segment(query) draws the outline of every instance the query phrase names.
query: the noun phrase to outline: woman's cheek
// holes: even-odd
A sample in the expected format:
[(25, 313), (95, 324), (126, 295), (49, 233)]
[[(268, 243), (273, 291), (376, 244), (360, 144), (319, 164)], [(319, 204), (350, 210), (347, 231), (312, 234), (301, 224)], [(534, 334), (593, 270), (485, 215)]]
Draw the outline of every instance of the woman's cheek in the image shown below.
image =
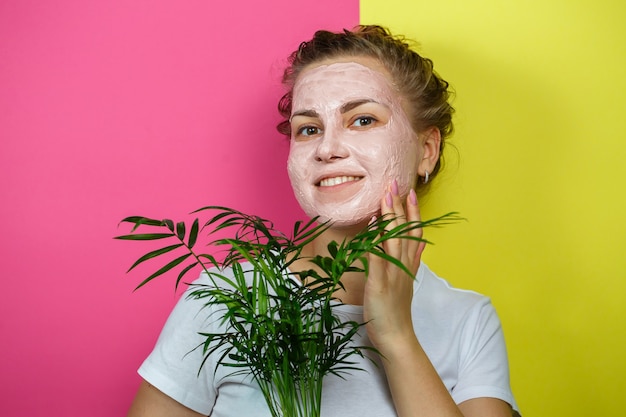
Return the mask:
[(305, 184), (309, 184), (308, 175), (308, 166), (307, 162), (308, 158), (307, 156), (310, 152), (307, 148), (306, 144), (292, 141), (288, 158), (287, 165), (288, 174), (295, 196), (300, 200), (303, 195)]

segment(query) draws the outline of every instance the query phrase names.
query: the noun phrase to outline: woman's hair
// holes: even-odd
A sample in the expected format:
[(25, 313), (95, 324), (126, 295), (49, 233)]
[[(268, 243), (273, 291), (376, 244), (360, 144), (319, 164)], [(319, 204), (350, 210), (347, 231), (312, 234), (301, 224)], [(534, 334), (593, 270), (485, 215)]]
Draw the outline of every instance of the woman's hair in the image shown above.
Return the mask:
[[(448, 90), (449, 84), (433, 71), (433, 61), (421, 56), (410, 48), (410, 44), (405, 38), (393, 35), (386, 29), (380, 26), (368, 25), (336, 33), (322, 30), (316, 32), (311, 40), (300, 44), (299, 48), (289, 56), (289, 66), (285, 69), (282, 82), (289, 89), (281, 99), (278, 106), (279, 112), (285, 119), (277, 127), (278, 131), (286, 135), (290, 135), (290, 118), (292, 107), (293, 88), (296, 79), (307, 66), (322, 61), (335, 58), (357, 56), (375, 58), (384, 66), (391, 76), (395, 85), (403, 96), (408, 106), (410, 119), (414, 130), (418, 133), (432, 127), (438, 128), (441, 134), (440, 158), (429, 177), (433, 178), (441, 169), (441, 157), (446, 140), (453, 132), (452, 115), (454, 110), (449, 101), (452, 93)], [(423, 190), (424, 184), (417, 184)]]

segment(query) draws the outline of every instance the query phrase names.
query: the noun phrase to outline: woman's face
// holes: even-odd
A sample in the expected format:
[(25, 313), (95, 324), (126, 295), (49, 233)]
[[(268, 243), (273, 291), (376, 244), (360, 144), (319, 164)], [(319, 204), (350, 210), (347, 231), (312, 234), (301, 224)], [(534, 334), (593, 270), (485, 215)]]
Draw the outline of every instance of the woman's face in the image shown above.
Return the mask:
[(291, 143), (288, 161), (288, 172), (296, 198), (309, 217), (320, 216), (320, 221), (331, 220), (336, 227), (350, 226), (368, 221), (379, 212), (381, 201), (393, 180), (397, 181), (400, 194), (405, 196), (415, 184), (418, 164), (422, 153), (417, 137), (402, 106), (402, 98), (384, 69), (375, 59), (349, 58), (344, 60), (329, 61), (306, 69), (300, 74), (294, 85), (291, 120)]

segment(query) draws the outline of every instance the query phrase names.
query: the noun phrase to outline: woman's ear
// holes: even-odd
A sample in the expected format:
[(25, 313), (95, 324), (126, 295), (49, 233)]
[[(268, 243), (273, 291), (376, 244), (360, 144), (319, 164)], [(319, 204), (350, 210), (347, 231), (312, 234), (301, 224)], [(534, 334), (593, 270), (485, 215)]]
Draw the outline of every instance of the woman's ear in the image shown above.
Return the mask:
[(436, 127), (431, 127), (423, 131), (420, 135), (423, 139), (422, 145), (424, 151), (422, 159), (418, 165), (418, 175), (422, 177), (426, 176), (426, 172), (431, 173), (435, 167), (440, 157), (441, 135), (440, 130)]

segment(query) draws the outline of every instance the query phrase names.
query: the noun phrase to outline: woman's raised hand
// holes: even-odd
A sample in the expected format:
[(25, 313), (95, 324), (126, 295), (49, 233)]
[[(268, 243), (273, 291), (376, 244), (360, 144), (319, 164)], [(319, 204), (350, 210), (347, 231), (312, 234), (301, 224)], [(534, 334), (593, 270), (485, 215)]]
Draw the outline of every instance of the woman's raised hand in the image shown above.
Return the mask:
[[(388, 240), (383, 243), (385, 252), (399, 260), (411, 271), (412, 275), (408, 277), (406, 272), (389, 262), (377, 256), (369, 256), (369, 272), (365, 286), (363, 303), (364, 307), (364, 318), (367, 323), (368, 336), (373, 344), (383, 356), (388, 349), (415, 338), (411, 316), (411, 307), (414, 278), (419, 267), (421, 255), (426, 243), (414, 240), (397, 238)], [(388, 225), (386, 230), (390, 230), (403, 222), (420, 220), (420, 214), (415, 191), (411, 190), (404, 203), (399, 195), (397, 182), (394, 180), (381, 203), (381, 215), (393, 215), (396, 219)], [(408, 233), (412, 236), (422, 237), (422, 228), (415, 228)]]

